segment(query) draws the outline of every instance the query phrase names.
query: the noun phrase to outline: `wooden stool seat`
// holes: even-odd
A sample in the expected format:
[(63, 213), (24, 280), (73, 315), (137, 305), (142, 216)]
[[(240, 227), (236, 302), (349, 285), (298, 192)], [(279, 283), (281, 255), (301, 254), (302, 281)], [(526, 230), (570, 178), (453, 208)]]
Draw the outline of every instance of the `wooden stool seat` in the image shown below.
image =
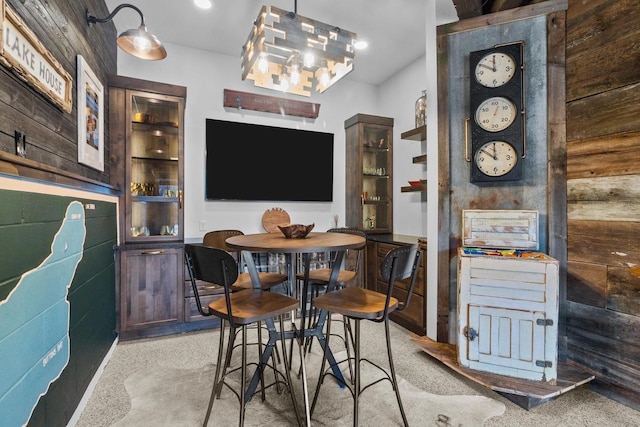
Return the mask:
[[(314, 298), (314, 303), (317, 308), (326, 310), (332, 313), (337, 313), (347, 317), (371, 320), (381, 318), (384, 314), (386, 306), (386, 295), (368, 289), (355, 287), (347, 287), (339, 291), (325, 293)], [(390, 297), (388, 309), (389, 313), (395, 311), (398, 306), (398, 301), (395, 297)]]
[[(270, 272), (259, 272), (258, 274), (263, 290), (268, 290), (277, 285), (282, 284), (288, 280), (288, 276), (285, 274)], [(248, 289), (253, 288), (253, 283), (249, 273), (240, 273), (236, 281), (232, 286), (243, 289)]]
[(292, 311), (297, 309), (299, 305), (299, 300), (280, 294), (266, 291), (247, 289), (232, 293), (229, 296), (232, 307), (232, 317), (230, 320), (226, 301), (221, 299), (211, 302), (208, 307), (212, 314), (228, 321), (231, 320), (238, 325), (246, 325), (272, 318)]
[[(320, 268), (322, 269), (311, 270), (309, 273), (309, 284), (312, 285), (327, 286), (329, 283), (332, 270), (328, 268)], [(346, 270), (340, 270), (338, 276), (336, 285), (339, 287), (343, 287), (347, 285), (347, 283), (351, 281), (356, 277), (357, 273), (356, 271)], [(298, 273), (295, 277), (299, 280), (304, 280), (304, 273)]]

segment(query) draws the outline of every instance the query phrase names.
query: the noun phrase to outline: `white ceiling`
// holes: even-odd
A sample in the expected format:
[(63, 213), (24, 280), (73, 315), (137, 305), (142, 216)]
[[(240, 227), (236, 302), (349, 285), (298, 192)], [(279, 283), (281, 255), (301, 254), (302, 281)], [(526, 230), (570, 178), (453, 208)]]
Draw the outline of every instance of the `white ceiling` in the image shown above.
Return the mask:
[[(298, 15), (356, 32), (359, 39), (369, 42), (367, 50), (356, 52), (353, 72), (347, 77), (361, 82), (378, 85), (418, 58), (425, 54), (425, 29), (427, 1), (436, 1), (437, 25), (458, 20), (452, 0), (300, 0), (272, 0), (267, 3), (256, 0), (211, 0), (214, 6), (207, 10), (198, 9), (191, 0), (132, 0), (127, 2), (142, 10), (148, 31), (156, 36), (163, 43), (169, 43), (238, 57), (239, 71), (241, 50), (262, 5), (270, 5), (293, 12), (296, 4)], [(113, 19), (118, 33), (138, 27), (140, 23), (139, 15), (132, 8), (122, 8)], [(104, 0), (111, 12), (120, 4), (120, 0)]]

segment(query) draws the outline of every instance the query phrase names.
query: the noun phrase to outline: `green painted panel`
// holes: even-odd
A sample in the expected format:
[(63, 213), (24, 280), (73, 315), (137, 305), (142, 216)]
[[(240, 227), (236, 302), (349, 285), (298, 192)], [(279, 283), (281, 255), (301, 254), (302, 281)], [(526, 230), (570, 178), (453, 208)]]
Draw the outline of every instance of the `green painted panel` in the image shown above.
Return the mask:
[(0, 226), (20, 224), (22, 220), (23, 193), (14, 191), (7, 191), (0, 191)]
[(70, 306), (70, 361), (60, 376), (52, 383), (46, 395), (38, 401), (28, 425), (41, 425), (64, 426), (79, 403), (92, 378), (116, 337), (116, 326), (115, 265), (113, 248), (117, 240), (117, 208), (116, 203), (71, 197), (6, 190), (0, 190), (0, 259), (7, 261), (0, 264), (0, 300), (4, 300), (24, 273), (40, 265), (51, 252), (51, 244), (62, 223), (68, 205), (73, 201), (80, 201), (84, 207), (86, 233), (82, 260), (78, 265), (68, 295)]

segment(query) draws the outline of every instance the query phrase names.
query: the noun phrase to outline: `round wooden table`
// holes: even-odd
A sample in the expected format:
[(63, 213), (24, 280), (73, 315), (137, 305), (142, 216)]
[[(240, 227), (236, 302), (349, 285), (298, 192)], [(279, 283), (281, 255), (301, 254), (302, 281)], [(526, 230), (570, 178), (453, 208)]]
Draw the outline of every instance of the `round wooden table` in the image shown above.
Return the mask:
[(288, 253), (306, 253), (330, 251), (343, 251), (347, 249), (360, 248), (366, 244), (366, 239), (360, 236), (343, 233), (313, 232), (309, 233), (305, 238), (287, 238), (280, 232), (263, 233), (234, 236), (227, 239), (226, 243), (232, 248), (240, 250), (255, 252)]

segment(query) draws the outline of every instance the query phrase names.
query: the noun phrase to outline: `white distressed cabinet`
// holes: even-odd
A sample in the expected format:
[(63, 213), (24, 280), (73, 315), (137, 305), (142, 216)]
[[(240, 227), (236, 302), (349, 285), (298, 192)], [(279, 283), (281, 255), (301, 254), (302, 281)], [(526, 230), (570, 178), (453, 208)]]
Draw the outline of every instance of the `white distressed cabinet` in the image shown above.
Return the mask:
[(558, 301), (558, 261), (542, 253), (537, 253), (531, 258), (474, 254), (465, 253), (465, 248), (460, 248), (458, 255), (458, 357), (460, 365), (471, 369), (531, 380), (548, 381), (557, 379)]

